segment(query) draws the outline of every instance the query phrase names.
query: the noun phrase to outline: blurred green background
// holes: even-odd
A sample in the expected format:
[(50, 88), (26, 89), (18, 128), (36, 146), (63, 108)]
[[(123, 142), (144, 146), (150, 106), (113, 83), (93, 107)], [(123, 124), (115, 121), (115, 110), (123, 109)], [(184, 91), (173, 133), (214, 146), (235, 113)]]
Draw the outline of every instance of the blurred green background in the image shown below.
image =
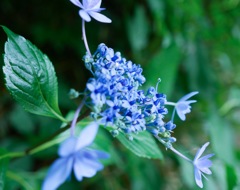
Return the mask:
[[(176, 101), (185, 94), (195, 90), (200, 92), (195, 98), (199, 101), (193, 105), (191, 114), (187, 114), (187, 120), (183, 122), (176, 120), (177, 127), (173, 135), (178, 139), (174, 147), (190, 157), (194, 156), (198, 148), (207, 141), (211, 142), (208, 152), (212, 152), (216, 154), (213, 158), (212, 174), (207, 182), (204, 178), (204, 190), (236, 190), (240, 189), (240, 102), (240, 0), (113, 0), (103, 0), (102, 5), (106, 9), (103, 13), (114, 21), (110, 24), (103, 24), (93, 21), (86, 26), (88, 40), (91, 51), (94, 52), (98, 44), (103, 42), (116, 51), (120, 51), (127, 59), (142, 65), (147, 82), (143, 88), (156, 85), (157, 79), (161, 78), (159, 91), (167, 94), (168, 100)], [(28, 39), (46, 54), (53, 63), (59, 80), (59, 101), (61, 109), (65, 115), (71, 110), (77, 109), (78, 101), (69, 100), (68, 95), (70, 87), (82, 91), (85, 87), (85, 83), (91, 75), (84, 67), (82, 60), (85, 50), (81, 35), (81, 20), (78, 14), (78, 8), (67, 0), (0, 0), (0, 24), (6, 26), (16, 33), (21, 35)], [(150, 160), (137, 157), (107, 134), (103, 134), (106, 138), (105, 142), (113, 154), (109, 165), (92, 179), (85, 179), (80, 183), (73, 180), (64, 184), (60, 189), (147, 190), (186, 190), (199, 189), (194, 182), (192, 166), (160, 145), (162, 151), (164, 155), (164, 160)], [(4, 76), (0, 71), (0, 144), (1, 150), (14, 151), (21, 151), (35, 144), (58, 129), (61, 123), (55, 120), (26, 113), (12, 98), (4, 86)], [(57, 157), (57, 145), (47, 150), (32, 156), (11, 160), (6, 173), (5, 190), (16, 190), (20, 189), (35, 190), (39, 189), (48, 167)], [(7, 38), (4, 32), (0, 29), (0, 52), (4, 53), (4, 44)], [(2, 58), (0, 64), (4, 64)]]

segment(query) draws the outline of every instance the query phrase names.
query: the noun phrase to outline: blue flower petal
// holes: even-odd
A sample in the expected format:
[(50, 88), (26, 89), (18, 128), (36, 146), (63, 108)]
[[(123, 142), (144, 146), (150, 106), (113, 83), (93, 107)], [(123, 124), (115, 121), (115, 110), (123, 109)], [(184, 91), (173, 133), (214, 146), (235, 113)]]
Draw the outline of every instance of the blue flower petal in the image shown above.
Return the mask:
[(97, 159), (106, 159), (110, 157), (111, 156), (107, 153), (102, 151), (96, 150), (89, 150), (88, 153), (92, 155), (91, 156)]
[(201, 188), (203, 188), (202, 178), (201, 174), (202, 175), (200, 171), (201, 170), (199, 170), (196, 168), (194, 168), (194, 173), (196, 184)]
[(179, 101), (180, 103), (180, 101), (184, 101), (199, 93), (198, 91), (193, 91), (195, 92), (192, 92), (182, 97)]
[(83, 4), (85, 7), (85, 9), (95, 9), (100, 8), (101, 4), (102, 1), (100, 0), (83, 0)]
[(204, 168), (199, 169), (202, 170), (200, 171), (206, 174), (211, 175), (212, 173), (210, 169), (206, 167)]
[(54, 190), (56, 189), (67, 179), (71, 172), (73, 163), (73, 159), (69, 158), (60, 158), (55, 161), (50, 168), (46, 177), (43, 183), (42, 190)]
[(102, 169), (103, 169), (103, 165), (96, 161), (97, 160), (92, 160), (88, 158), (84, 158), (83, 156), (79, 157), (79, 156), (75, 158), (75, 162), (73, 167), (74, 171), (74, 173), (76, 177), (79, 181), (81, 181), (83, 177), (93, 177), (96, 173), (98, 171)]
[(179, 117), (182, 121), (185, 121), (186, 119), (185, 112), (184, 114), (181, 110), (177, 109), (176, 110)]
[(212, 161), (208, 159), (200, 161), (198, 160), (197, 164), (196, 164), (198, 168), (202, 168), (211, 167), (212, 165)]
[(205, 160), (215, 155), (216, 154), (211, 153), (213, 154), (209, 154), (198, 159), (198, 161)]
[(205, 156), (200, 158), (201, 154), (202, 155), (206, 148), (209, 144), (209, 142), (207, 142), (198, 150), (195, 157), (193, 161), (195, 177), (195, 180), (198, 186), (202, 188), (203, 187), (202, 180), (202, 175), (206, 178), (203, 174), (204, 173), (209, 175), (212, 174), (211, 170), (208, 168), (212, 166), (212, 161), (208, 159), (214, 155), (215, 154), (209, 154)]
[(206, 148), (210, 143), (208, 142), (206, 143), (198, 150), (194, 159), (194, 162), (198, 160), (201, 155), (202, 155)]
[(91, 18), (86, 11), (82, 10), (80, 10), (79, 13), (80, 17), (87, 22), (90, 22), (91, 20)]
[(177, 113), (180, 118), (180, 119), (184, 121), (186, 118), (186, 114), (191, 112), (190, 108), (191, 108), (190, 104), (196, 102), (196, 100), (187, 100), (190, 98), (198, 93), (199, 92), (194, 91), (196, 92), (192, 92), (182, 97), (176, 104), (173, 114), (172, 118), (174, 118), (175, 110), (176, 108)]
[(77, 145), (76, 145), (75, 149), (76, 151), (82, 149), (82, 148), (90, 145), (93, 141), (94, 140), (98, 130), (98, 124), (95, 122), (93, 122), (88, 125), (88, 126), (83, 129), (78, 139)]
[(73, 4), (83, 9), (83, 5), (81, 4), (79, 0), (70, 0)]
[(112, 22), (111, 19), (110, 19), (107, 17), (101, 14), (96, 12), (91, 11), (87, 13), (96, 20), (100, 22), (107, 23), (111, 23)]
[(176, 105), (176, 109), (180, 111), (184, 111), (188, 109), (189, 107), (190, 106), (186, 103), (184, 102), (180, 102)]
[(67, 139), (60, 145), (58, 152), (58, 154), (62, 157), (68, 156), (68, 155), (72, 154), (75, 150), (76, 145), (77, 141), (77, 138), (73, 137), (71, 137)]

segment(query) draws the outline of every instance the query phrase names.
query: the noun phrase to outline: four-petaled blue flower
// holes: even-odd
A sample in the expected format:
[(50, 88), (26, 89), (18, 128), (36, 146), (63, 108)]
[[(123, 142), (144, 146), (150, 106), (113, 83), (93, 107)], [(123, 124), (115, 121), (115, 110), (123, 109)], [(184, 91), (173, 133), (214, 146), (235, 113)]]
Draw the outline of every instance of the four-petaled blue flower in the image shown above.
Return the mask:
[(50, 168), (43, 184), (42, 190), (54, 190), (58, 188), (70, 175), (73, 168), (73, 170), (77, 180), (81, 181), (83, 177), (93, 177), (96, 173), (98, 171), (103, 169), (103, 165), (97, 159), (106, 159), (110, 155), (102, 151), (95, 150), (88, 148), (88, 147), (94, 140), (98, 130), (98, 124), (94, 122), (82, 130), (81, 134), (80, 134), (79, 138), (71, 137), (64, 141), (61, 145), (58, 152), (60, 156), (60, 158), (56, 160)]
[(188, 99), (197, 94), (199, 93), (196, 91), (194, 92), (192, 92), (184, 96), (176, 103), (175, 108), (176, 111), (180, 119), (184, 121), (186, 118), (185, 114), (190, 113), (191, 109), (190, 111), (191, 106), (190, 105), (191, 103), (195, 103), (197, 101), (195, 100), (188, 100)]
[(211, 160), (208, 159), (214, 155), (215, 154), (209, 154), (200, 158), (201, 154), (202, 155), (206, 148), (209, 144), (209, 142), (207, 142), (200, 148), (196, 154), (196, 155), (193, 162), (194, 168), (195, 182), (196, 180), (197, 185), (201, 188), (203, 187), (202, 178), (203, 175), (206, 178), (204, 174), (204, 173), (209, 175), (212, 174), (211, 170), (208, 168), (212, 166), (212, 164)]
[(101, 11), (105, 9), (106, 8), (100, 8), (102, 0), (83, 0), (83, 3), (82, 3), (78, 0), (70, 0), (73, 4), (81, 8), (81, 10), (79, 12), (80, 17), (87, 22), (89, 22), (91, 21), (91, 17), (95, 19), (100, 22), (107, 23), (111, 23), (111, 19), (99, 13)]

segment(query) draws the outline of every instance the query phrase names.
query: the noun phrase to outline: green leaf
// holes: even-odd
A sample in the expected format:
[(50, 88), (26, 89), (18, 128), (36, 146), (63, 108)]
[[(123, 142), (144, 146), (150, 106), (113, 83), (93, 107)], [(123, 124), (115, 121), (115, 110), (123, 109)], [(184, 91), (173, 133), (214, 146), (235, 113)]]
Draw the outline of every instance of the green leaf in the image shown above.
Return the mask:
[(234, 188), (237, 184), (237, 177), (235, 168), (232, 166), (226, 165), (226, 176), (228, 184), (228, 190), (230, 190), (234, 189)]
[(125, 135), (124, 135), (121, 131), (117, 137), (117, 138), (123, 145), (135, 154), (140, 157), (143, 157), (151, 159), (152, 158), (159, 159), (163, 159), (162, 153), (161, 152), (152, 135), (151, 135), (147, 132), (141, 132), (137, 134), (133, 134), (133, 139), (132, 141), (127, 139)]
[(174, 84), (176, 77), (177, 69), (180, 62), (180, 60), (181, 56), (179, 48), (175, 45), (173, 45), (165, 49), (159, 49), (159, 52), (152, 58), (144, 69), (144, 74), (147, 79), (145, 86), (151, 86), (156, 84), (158, 80), (160, 77), (162, 82), (161, 82), (159, 86), (161, 92), (170, 95), (173, 90)]
[[(26, 112), (18, 105), (17, 104), (9, 115), (9, 119), (12, 126), (12, 127), (16, 129), (20, 134), (27, 135), (31, 136), (34, 132), (34, 123), (30, 114)], [(22, 122), (18, 122), (20, 121), (24, 121), (24, 126)]]
[[(208, 128), (209, 128), (212, 141), (212, 144), (213, 150), (216, 154), (216, 156), (229, 165), (233, 165), (232, 166), (236, 163), (236, 159), (234, 149), (234, 145), (235, 147), (233, 140), (232, 141), (234, 134), (233, 136), (234, 131), (233, 130), (227, 121), (222, 119), (222, 118), (215, 114), (217, 112), (211, 111), (210, 116), (207, 123), (208, 123)], [(221, 142), (223, 143), (218, 143)], [(224, 138), (224, 142), (223, 140)]]
[(147, 19), (144, 7), (142, 6), (137, 6), (135, 10), (134, 17), (131, 19), (129, 19), (127, 24), (129, 41), (130, 41), (130, 45), (132, 46), (132, 50), (135, 52), (137, 52), (141, 50), (146, 46), (148, 41), (149, 29), (148, 24), (149, 26)]
[(14, 171), (15, 172), (11, 171), (9, 171), (7, 172), (7, 176), (11, 181), (15, 181), (16, 182), (26, 190), (33, 190), (37, 188), (34, 188), (32, 184), (32, 180), (28, 180), (31, 179), (30, 177), (27, 179), (24, 178), (24, 176), (19, 174), (18, 172)]
[[(9, 158), (5, 157), (7, 158), (0, 159), (0, 189), (4, 189), (5, 179), (6, 171), (8, 166), (9, 160)], [(1, 149), (0, 150), (0, 155), (5, 154), (3, 153), (7, 152)]]
[(8, 40), (5, 44), (5, 49), (4, 60), (5, 66), (3, 67), (3, 71), (5, 75), (6, 85), (8, 89), (12, 95), (20, 104), (25, 110), (35, 114), (57, 118), (64, 121), (58, 106), (58, 88), (57, 79), (55, 73), (54, 68), (48, 57), (39, 50), (30, 42), (21, 36), (15, 34), (7, 28), (3, 26), (3, 28), (8, 37)]

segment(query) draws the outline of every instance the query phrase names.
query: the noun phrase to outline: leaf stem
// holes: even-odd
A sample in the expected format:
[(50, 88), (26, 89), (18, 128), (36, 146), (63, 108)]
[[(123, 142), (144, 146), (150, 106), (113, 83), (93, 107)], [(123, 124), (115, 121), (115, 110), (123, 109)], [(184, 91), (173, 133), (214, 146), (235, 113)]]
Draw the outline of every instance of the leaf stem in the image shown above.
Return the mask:
[[(58, 135), (70, 128), (70, 124), (68, 124), (68, 125), (62, 128), (61, 128), (53, 134), (37, 144), (31, 147), (26, 150), (25, 151), (25, 155), (30, 155), (35, 153), (39, 151), (35, 151), (36, 149), (47, 142), (51, 140)], [(80, 116), (77, 121), (80, 121), (89, 115), (90, 111), (91, 110), (88, 110), (81, 115)]]
[[(70, 124), (67, 124), (65, 127), (61, 128), (57, 131), (48, 137), (41, 141), (35, 145), (29, 148), (22, 152), (13, 152), (5, 154), (0, 156), (0, 160), (8, 157), (10, 158), (26, 156), (27, 155), (31, 155), (36, 153), (43, 149), (39, 148), (54, 138), (58, 135), (70, 128)], [(82, 120), (89, 115), (90, 111), (88, 108), (82, 115), (81, 114), (77, 120), (77, 122)]]
[(61, 121), (64, 123), (68, 123), (70, 121), (68, 121), (63, 117), (57, 113), (53, 110), (51, 108), (52, 113)]
[(10, 152), (12, 153), (7, 153), (1, 156), (0, 155), (0, 160), (8, 157), (14, 158), (15, 157), (20, 157), (25, 155), (24, 152)]
[(91, 56), (91, 54), (88, 44), (86, 35), (85, 26), (85, 22), (82, 18), (82, 34), (85, 46), (86, 49), (90, 56)]

